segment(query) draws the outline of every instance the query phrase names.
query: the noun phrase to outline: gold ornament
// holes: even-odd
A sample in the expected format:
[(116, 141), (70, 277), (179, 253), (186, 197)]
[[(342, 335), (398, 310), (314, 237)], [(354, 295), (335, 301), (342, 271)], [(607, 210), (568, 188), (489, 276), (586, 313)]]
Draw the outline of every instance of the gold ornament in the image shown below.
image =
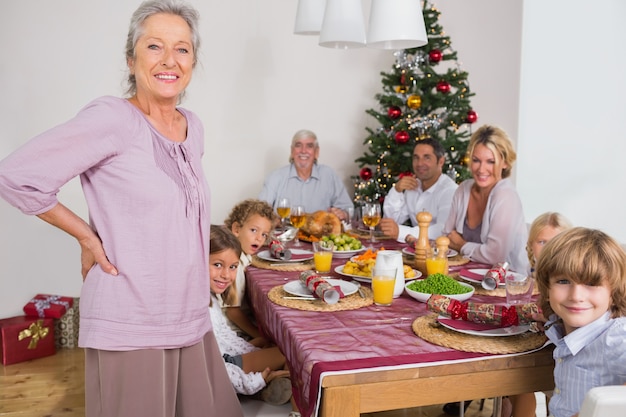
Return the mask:
[(421, 107), (422, 101), (421, 96), (416, 95), (412, 95), (408, 97), (407, 102), (407, 106), (412, 109), (417, 109)]
[(470, 158), (469, 154), (466, 154), (461, 158), (460, 163), (462, 166), (469, 167), (470, 163)]
[(395, 90), (397, 93), (404, 94), (406, 93), (408, 89), (407, 86), (403, 85), (400, 85), (395, 87)]

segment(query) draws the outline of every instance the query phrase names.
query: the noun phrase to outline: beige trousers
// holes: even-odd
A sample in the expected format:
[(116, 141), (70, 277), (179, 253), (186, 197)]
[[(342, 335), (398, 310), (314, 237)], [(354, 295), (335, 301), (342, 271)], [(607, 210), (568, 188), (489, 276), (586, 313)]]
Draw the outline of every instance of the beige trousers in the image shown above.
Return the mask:
[(227, 374), (224, 363), (213, 333), (209, 331), (200, 342), (192, 346), (178, 349), (150, 349), (131, 351), (106, 351), (86, 348), (85, 375), (85, 389), (86, 417), (206, 417), (210, 416), (243, 417), (243, 411)]

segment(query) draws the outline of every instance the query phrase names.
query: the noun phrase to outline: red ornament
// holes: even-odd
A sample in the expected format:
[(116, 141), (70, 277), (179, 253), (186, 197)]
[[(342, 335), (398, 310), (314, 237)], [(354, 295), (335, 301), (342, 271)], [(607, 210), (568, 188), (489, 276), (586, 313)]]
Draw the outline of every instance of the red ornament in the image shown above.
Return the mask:
[(445, 94), (449, 93), (451, 88), (449, 83), (446, 81), (439, 81), (436, 86), (436, 90), (441, 93)]
[(409, 141), (410, 137), (410, 135), (405, 131), (399, 131), (395, 133), (394, 138), (396, 142), (396, 143), (401, 144), (407, 143)]
[(406, 176), (412, 177), (413, 175), (413, 173), (409, 171), (405, 172), (403, 172), (398, 175), (398, 179), (400, 179)]
[(367, 181), (371, 179), (373, 175), (371, 169), (367, 167), (360, 169), (360, 178), (365, 181)]
[(392, 119), (398, 119), (402, 114), (402, 113), (401, 109), (397, 106), (391, 106), (388, 110), (388, 116)]
[(402, 73), (400, 77), (400, 83), (401, 85), (405, 85), (406, 83), (406, 77), (405, 73)]
[(478, 117), (476, 112), (472, 110), (469, 110), (467, 114), (466, 121), (469, 123), (474, 123), (476, 122)]
[(443, 56), (441, 51), (437, 49), (434, 49), (429, 52), (429, 60), (433, 63), (438, 63), (442, 60), (442, 56)]

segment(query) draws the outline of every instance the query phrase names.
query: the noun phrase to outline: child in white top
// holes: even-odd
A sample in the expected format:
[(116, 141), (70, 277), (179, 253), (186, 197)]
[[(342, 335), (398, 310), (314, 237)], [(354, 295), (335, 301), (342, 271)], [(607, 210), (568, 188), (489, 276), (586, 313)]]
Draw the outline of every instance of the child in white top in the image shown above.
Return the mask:
[(259, 392), (270, 383), (283, 379), (281, 386), (282, 393), (272, 393), (278, 398), (267, 402), (286, 403), (291, 397), (291, 384), (286, 384), (284, 380), (289, 376), (289, 372), (286, 368), (286, 361), (284, 356), (276, 346), (265, 348), (255, 346), (255, 339), (249, 342), (240, 337), (229, 327), (220, 307), (217, 302), (217, 297), (221, 296), (228, 301), (233, 301), (236, 296), (234, 285), (241, 252), (241, 247), (238, 239), (229, 231), (223, 227), (212, 225), (211, 230), (209, 262), (211, 297), (210, 313), (214, 332), (219, 348), (223, 356), (230, 379), (237, 393), (249, 395)]

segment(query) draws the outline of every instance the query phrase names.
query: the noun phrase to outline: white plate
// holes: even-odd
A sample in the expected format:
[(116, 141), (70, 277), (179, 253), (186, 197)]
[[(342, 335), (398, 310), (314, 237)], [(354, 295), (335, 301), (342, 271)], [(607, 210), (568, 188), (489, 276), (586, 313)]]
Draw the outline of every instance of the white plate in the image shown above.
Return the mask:
[(356, 250), (344, 251), (339, 251), (333, 250), (333, 257), (336, 258), (349, 258), (361, 252), (365, 251), (365, 246), (361, 248)]
[[(306, 297), (311, 297), (312, 293), (300, 280), (294, 280), (296, 281), (291, 281), (283, 285), (283, 288), (286, 292), (295, 296)], [(351, 295), (357, 292), (359, 287), (356, 284), (339, 279), (324, 278), (327, 282), (334, 286), (340, 286), (341, 290), (345, 296)]]
[[(334, 269), (335, 272), (341, 275), (353, 278), (357, 281), (367, 283), (371, 283), (371, 277), (367, 277), (360, 275), (355, 275), (344, 273), (343, 270), (345, 265), (340, 265)], [(414, 269), (415, 274), (414, 276), (409, 278), (405, 278), (406, 283), (407, 282), (420, 278), (423, 274), (419, 271)]]
[[(442, 322), (438, 322), (443, 326), (451, 330), (462, 333), (470, 335), (491, 337), (512, 336), (521, 334), (527, 332), (530, 328), (530, 324), (500, 328), (489, 330), (484, 330), (480, 331), (476, 330), (471, 330), (457, 329), (453, 327)], [(448, 319), (448, 317), (443, 316), (439, 316), (438, 319), (441, 318)]]
[(256, 254), (261, 259), (271, 262), (279, 262), (283, 263), (290, 262), (303, 262), (308, 260), (313, 259), (313, 252), (308, 250), (296, 249), (290, 249), (293, 255), (308, 255), (305, 257), (300, 257), (297, 259), (284, 260), (278, 259), (272, 256), (269, 250), (264, 250)]
[[(482, 278), (481, 280), (470, 277), (463, 276), (461, 272), (459, 272), (459, 277), (466, 281), (478, 284), (482, 284)], [(488, 269), (482, 269), (478, 268), (480, 269), (468, 269), (470, 272), (483, 276), (487, 273)], [(516, 272), (508, 271), (506, 275), (509, 276), (509, 275), (513, 275), (517, 277), (524, 277), (524, 275)], [(505, 283), (503, 282), (499, 282), (498, 285), (500, 287), (505, 287)]]
[[(410, 256), (415, 256), (415, 250), (409, 247), (406, 247), (402, 249), (402, 251), (403, 253)], [(456, 250), (452, 249), (448, 249), (447, 256), (449, 258), (456, 256), (458, 253)]]

